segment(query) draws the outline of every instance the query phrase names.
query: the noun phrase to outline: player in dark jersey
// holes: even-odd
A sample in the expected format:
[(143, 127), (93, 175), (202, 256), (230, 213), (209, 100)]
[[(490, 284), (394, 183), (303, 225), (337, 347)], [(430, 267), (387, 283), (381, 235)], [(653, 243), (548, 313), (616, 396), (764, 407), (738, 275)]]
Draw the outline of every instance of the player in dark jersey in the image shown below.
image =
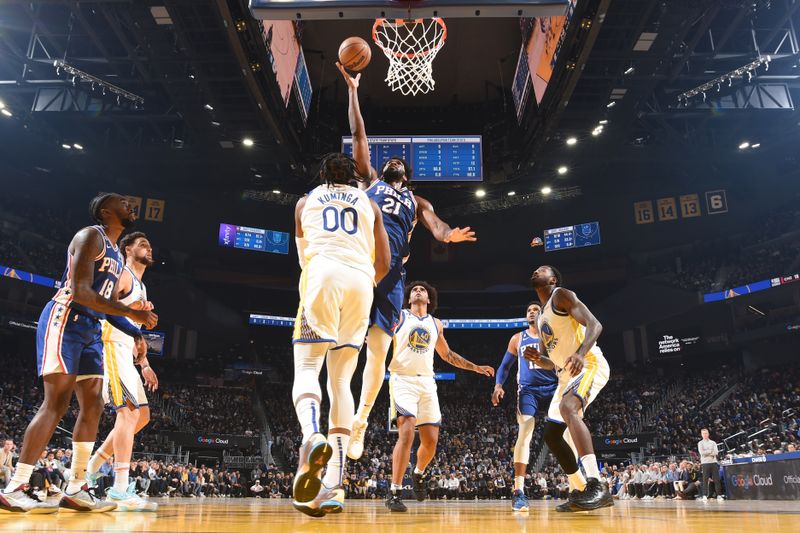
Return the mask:
[(353, 155), (360, 173), (367, 178), (366, 192), (379, 206), (389, 239), (391, 255), (390, 271), (376, 287), (367, 338), (367, 359), (363, 374), (362, 389), (347, 454), (353, 460), (360, 458), (363, 452), (363, 442), (369, 415), (384, 380), (386, 359), (394, 331), (402, 309), (405, 278), (404, 264), (410, 254), (409, 243), (416, 222), (420, 220), (438, 241), (448, 243), (476, 241), (475, 233), (470, 227), (452, 228), (437, 216), (431, 203), (422, 197), (414, 195), (408, 186), (412, 176), (411, 166), (401, 158), (393, 157), (384, 163), (380, 176), (370, 163), (368, 141), (358, 99), (358, 88), (361, 74), (351, 77), (338, 61), (337, 66), (345, 79), (349, 92), (349, 118), (351, 133), (353, 137)]
[(526, 360), (523, 355), (526, 348), (532, 346), (538, 349), (539, 343), (539, 332), (537, 326), (537, 320), (542, 308), (538, 302), (532, 302), (527, 307), (526, 318), (529, 325), (528, 329), (517, 333), (511, 337), (502, 362), (496, 373), (496, 383), (492, 396), (492, 402), (496, 407), (504, 397), (503, 385), (508, 377), (511, 367), (516, 363), (518, 368), (517, 375), (517, 421), (519, 426), (518, 435), (514, 450), (514, 468), (515, 474), (512, 510), (524, 512), (530, 509), (524, 490), (524, 480), (529, 460), (531, 441), (535, 426), (535, 417), (538, 412), (546, 412), (557, 385), (557, 377), (554, 371), (545, 369), (531, 361)]
[[(116, 301), (112, 296), (124, 263), (116, 243), (122, 231), (133, 223), (136, 218), (124, 196), (112, 193), (102, 193), (90, 202), (90, 212), (97, 225), (84, 228), (75, 235), (68, 248), (66, 269), (59, 291), (45, 306), (38, 323), (37, 338), (38, 371), (44, 382), (44, 401), (26, 430), (20, 457), (11, 481), (0, 495), (0, 510), (14, 512), (51, 513), (60, 509), (82, 512), (110, 511), (116, 508), (116, 504), (99, 501), (86, 490), (85, 480), (86, 468), (94, 444), (102, 410), (103, 352), (100, 320), (105, 318), (116, 327), (135, 336), (138, 354), (146, 353), (146, 345), (140, 334), (127, 327), (119, 317), (127, 317), (150, 328), (156, 325), (158, 317), (151, 311), (135, 310)], [(69, 484), (59, 502), (41, 502), (28, 495), (27, 487), (34, 465), (49, 441), (70, 403), (73, 393), (77, 396), (80, 410), (73, 432), (73, 455)]]

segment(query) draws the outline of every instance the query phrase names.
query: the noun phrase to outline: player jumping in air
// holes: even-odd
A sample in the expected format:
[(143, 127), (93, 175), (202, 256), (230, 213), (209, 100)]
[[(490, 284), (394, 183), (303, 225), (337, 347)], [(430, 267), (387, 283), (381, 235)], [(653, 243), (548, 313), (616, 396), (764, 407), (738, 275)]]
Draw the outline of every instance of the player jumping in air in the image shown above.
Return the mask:
[(422, 197), (414, 195), (408, 186), (412, 176), (411, 166), (401, 158), (394, 157), (385, 162), (380, 174), (371, 166), (368, 141), (358, 99), (359, 74), (352, 78), (341, 64), (337, 63), (349, 89), (349, 118), (351, 133), (353, 137), (353, 153), (360, 173), (369, 179), (364, 183), (367, 194), (379, 207), (388, 236), (391, 250), (391, 263), (389, 273), (376, 287), (367, 338), (367, 359), (363, 374), (361, 393), (347, 455), (354, 460), (360, 458), (363, 452), (364, 439), (369, 416), (384, 380), (386, 359), (403, 304), (405, 281), (404, 265), (410, 254), (409, 242), (416, 223), (419, 219), (438, 241), (448, 243), (476, 241), (475, 233), (470, 227), (452, 228), (437, 216), (431, 203)]
[[(320, 184), (297, 203), (295, 214), (297, 249), (302, 272), (299, 287), (300, 302), (293, 336), (294, 367), (293, 402), (303, 436), (293, 488), (294, 508), (308, 515), (318, 517), (342, 511), (344, 496), (342, 480), (355, 407), (350, 384), (368, 325), (374, 285), (388, 272), (390, 256), (388, 240), (377, 205), (362, 191), (350, 184), (362, 179), (352, 158), (336, 152), (323, 158), (319, 171)], [(318, 378), (324, 361), (327, 365), (330, 407), (327, 439), (320, 432), (321, 389)], [(320, 479), (326, 465), (324, 478)]]
[[(602, 330), (602, 325), (572, 291), (562, 287), (563, 278), (558, 270), (546, 265), (538, 268), (531, 276), (531, 283), (543, 305), (538, 321), (541, 351), (532, 346), (526, 347), (523, 353), (525, 358), (544, 368), (554, 368), (558, 376), (558, 385), (548, 411), (543, 438), (568, 477), (572, 490), (568, 502), (557, 507), (558, 511), (585, 511), (614, 505), (607, 486), (600, 481), (599, 467), (594, 452), (590, 433), (583, 420), (584, 411), (596, 398), (609, 379), (610, 369), (596, 342)], [(577, 464), (578, 456), (586, 475), (585, 481)]]
[(511, 337), (505, 354), (496, 376), (496, 382), (492, 397), (492, 404), (498, 406), (505, 393), (503, 387), (512, 366), (517, 362), (517, 410), (518, 434), (514, 450), (514, 491), (512, 501), (512, 510), (524, 512), (530, 509), (524, 490), (524, 481), (530, 454), (530, 446), (535, 426), (535, 417), (538, 413), (547, 410), (557, 385), (556, 373), (551, 369), (545, 369), (535, 363), (524, 358), (523, 354), (528, 345), (538, 349), (540, 342), (537, 321), (542, 308), (536, 301), (528, 305), (526, 316), (529, 325), (528, 329), (517, 333)]

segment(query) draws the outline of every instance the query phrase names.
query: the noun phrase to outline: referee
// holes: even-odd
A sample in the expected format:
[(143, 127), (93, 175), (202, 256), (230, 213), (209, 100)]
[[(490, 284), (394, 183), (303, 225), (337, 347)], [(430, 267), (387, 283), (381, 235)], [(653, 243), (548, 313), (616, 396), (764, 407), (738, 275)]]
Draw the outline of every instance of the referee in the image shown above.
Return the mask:
[(698, 449), (701, 459), (702, 477), (701, 490), (702, 500), (707, 501), (708, 482), (710, 476), (713, 480), (715, 485), (715, 490), (718, 500), (724, 500), (720, 481), (719, 470), (719, 465), (717, 461), (718, 450), (717, 443), (710, 439), (708, 429), (703, 428), (701, 431), (702, 440), (698, 441)]

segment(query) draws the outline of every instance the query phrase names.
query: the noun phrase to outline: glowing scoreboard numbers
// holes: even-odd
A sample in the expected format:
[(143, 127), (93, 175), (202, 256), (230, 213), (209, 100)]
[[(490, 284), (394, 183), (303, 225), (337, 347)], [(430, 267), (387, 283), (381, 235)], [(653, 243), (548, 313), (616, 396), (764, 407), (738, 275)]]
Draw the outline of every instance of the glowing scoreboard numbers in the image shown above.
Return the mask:
[(545, 251), (548, 252), (565, 249), (578, 248), (589, 246), (599, 245), (601, 242), (599, 226), (599, 222), (593, 222), (558, 228), (548, 229), (544, 231)]
[[(482, 181), (482, 136), (466, 136), (434, 137), (412, 136), (408, 137), (368, 137), (371, 165), (379, 171), (390, 157), (400, 157), (409, 162), (414, 170), (414, 180), (425, 181)], [(352, 156), (353, 152), (352, 137), (342, 137), (343, 152)]]
[(281, 254), (288, 254), (289, 248), (289, 235), (288, 233), (256, 228), (226, 224), (220, 224), (218, 245), (225, 247)]

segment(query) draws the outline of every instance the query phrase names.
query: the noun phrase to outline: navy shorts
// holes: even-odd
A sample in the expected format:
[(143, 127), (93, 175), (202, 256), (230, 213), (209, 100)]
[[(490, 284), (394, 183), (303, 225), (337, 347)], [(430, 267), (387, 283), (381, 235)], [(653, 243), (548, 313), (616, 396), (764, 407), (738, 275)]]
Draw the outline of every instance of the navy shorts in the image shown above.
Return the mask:
[(86, 377), (90, 376), (102, 378), (104, 373), (103, 356), (102, 327), (97, 319), (81, 314), (70, 308), (50, 300), (44, 308), (40, 316), (37, 329), (37, 370), (39, 376), (57, 373), (68, 374)]
[(518, 387), (518, 394), (517, 413), (524, 415), (535, 416), (539, 411), (546, 412), (549, 406), (558, 384), (553, 384), (552, 386), (544, 387), (538, 387), (522, 386)]
[(394, 336), (394, 331), (399, 322), (400, 315), (403, 305), (406, 275), (404, 269), (400, 266), (390, 271), (381, 281), (374, 290), (374, 295), (372, 307), (370, 314), (370, 326), (376, 325), (390, 336)]

